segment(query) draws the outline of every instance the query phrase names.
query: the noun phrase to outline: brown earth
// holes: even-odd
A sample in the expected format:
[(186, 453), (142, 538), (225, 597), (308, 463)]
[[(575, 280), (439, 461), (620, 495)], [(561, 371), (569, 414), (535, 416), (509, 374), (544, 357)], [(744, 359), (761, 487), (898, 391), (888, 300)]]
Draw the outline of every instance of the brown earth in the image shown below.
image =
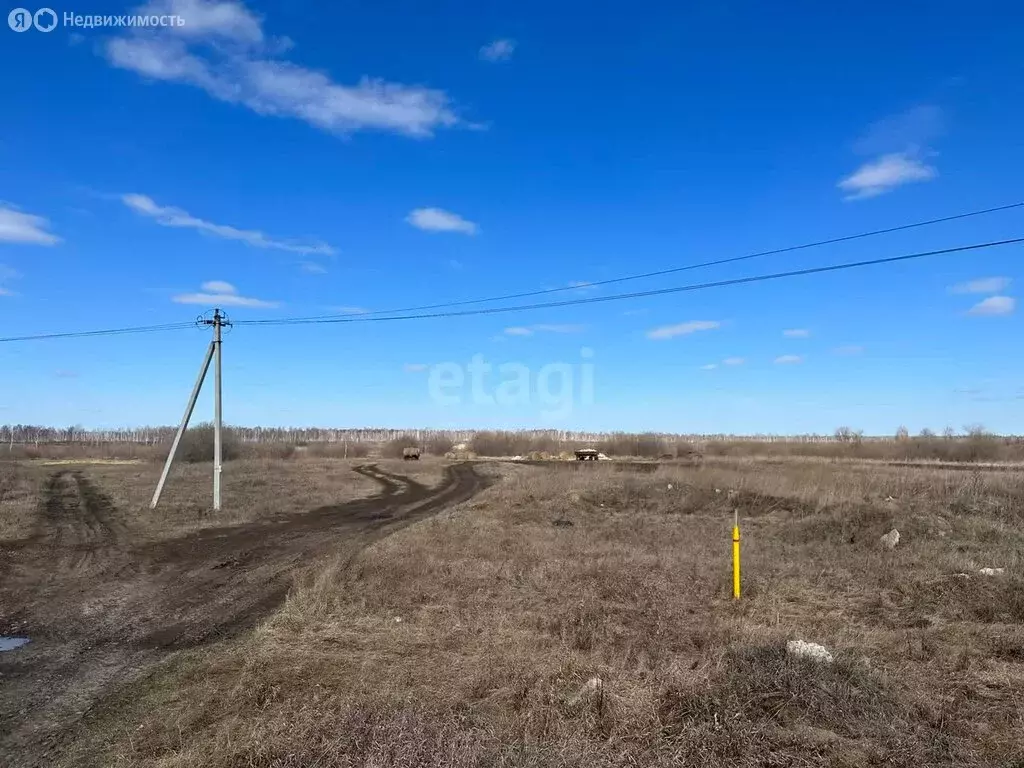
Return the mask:
[(123, 513), (86, 468), (47, 468), (30, 536), (0, 542), (0, 633), (31, 637), (32, 642), (15, 653), (0, 654), (0, 764), (7, 766), (50, 766), (58, 757), (66, 734), (104, 697), (173, 652), (231, 637), (256, 624), (284, 601), (297, 571), (327, 553), (353, 556), (367, 545), (441, 509), (467, 500), (491, 483), (471, 463), (444, 466), (441, 483), (433, 487), (373, 464), (356, 465), (351, 470), (379, 485), (379, 494), (301, 513), (229, 526), (203, 527), (179, 536), (155, 540), (132, 528), (131, 516)]

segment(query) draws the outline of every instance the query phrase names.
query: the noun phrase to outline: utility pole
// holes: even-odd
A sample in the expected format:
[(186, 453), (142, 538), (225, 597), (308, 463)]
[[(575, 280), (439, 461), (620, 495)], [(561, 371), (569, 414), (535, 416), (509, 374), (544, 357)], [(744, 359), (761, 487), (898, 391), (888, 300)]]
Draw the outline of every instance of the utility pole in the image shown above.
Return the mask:
[(230, 320), (218, 309), (214, 310), (213, 319), (199, 318), (196, 325), (212, 326), (215, 334), (209, 345), (182, 419), (173, 441), (150, 506), (154, 510), (158, 503), (171, 468), (181, 439), (187, 428), (211, 362), (215, 359), (214, 472), (213, 482), (214, 500), (213, 509), (218, 512), (221, 508), (221, 492), (220, 485), (222, 466), (221, 434), (222, 428), (221, 387), (222, 336), (221, 331), (224, 326), (231, 326)]
[(215, 349), (214, 433), (213, 508), (218, 512), (221, 508), (222, 441), (222, 344), (221, 331), (224, 319), (218, 308), (214, 310), (213, 324), (214, 334), (213, 344)]

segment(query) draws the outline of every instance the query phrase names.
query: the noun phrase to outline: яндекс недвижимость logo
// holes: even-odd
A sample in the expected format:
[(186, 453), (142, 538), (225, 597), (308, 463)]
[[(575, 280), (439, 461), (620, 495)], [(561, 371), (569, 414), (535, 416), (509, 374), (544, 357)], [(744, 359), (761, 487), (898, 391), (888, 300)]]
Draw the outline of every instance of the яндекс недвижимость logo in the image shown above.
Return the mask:
[(56, 12), (49, 8), (41, 8), (34, 13), (24, 8), (14, 8), (8, 15), (8, 23), (10, 28), (17, 32), (24, 32), (34, 27), (40, 32), (49, 32), (56, 28), (58, 21)]

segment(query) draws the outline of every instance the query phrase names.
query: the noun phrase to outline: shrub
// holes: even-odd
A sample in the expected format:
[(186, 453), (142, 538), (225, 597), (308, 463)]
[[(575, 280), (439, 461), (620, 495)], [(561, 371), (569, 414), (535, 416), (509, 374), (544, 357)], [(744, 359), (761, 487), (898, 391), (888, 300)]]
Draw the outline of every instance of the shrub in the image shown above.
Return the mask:
[[(296, 452), (296, 446), (289, 443), (276, 443), (251, 443), (244, 446), (242, 453), (246, 458), (261, 458), (268, 459), (285, 460), (293, 458)], [(211, 456), (212, 454), (212, 443), (211, 445)]]
[(439, 435), (428, 440), (425, 446), (427, 453), (438, 456), (442, 456), (451, 451), (454, 445), (453, 440), (447, 436)]
[[(186, 431), (179, 444), (177, 458), (182, 461), (192, 463), (212, 462), (214, 451), (214, 426), (209, 423), (202, 423)], [(230, 461), (238, 458), (240, 453), (239, 443), (230, 428), (223, 428), (222, 433), (222, 461)]]

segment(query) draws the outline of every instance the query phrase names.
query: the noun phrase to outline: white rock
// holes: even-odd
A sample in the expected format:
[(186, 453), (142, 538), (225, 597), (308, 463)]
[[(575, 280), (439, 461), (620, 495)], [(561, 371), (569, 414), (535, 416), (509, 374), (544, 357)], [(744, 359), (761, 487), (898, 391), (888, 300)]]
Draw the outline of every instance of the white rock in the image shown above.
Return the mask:
[(956, 578), (965, 579), (969, 579), (970, 575), (966, 573), (958, 573), (954, 574), (955, 579)]
[(668, 491), (673, 489), (673, 485), (674, 484), (670, 483), (667, 486)]
[(898, 530), (894, 528), (889, 532), (880, 537), (880, 544), (886, 549), (892, 550), (900, 543), (900, 534)]
[(402, 618), (397, 616), (393, 618), (395, 623), (400, 623), (402, 622)]
[(603, 682), (601, 678), (596, 676), (589, 679), (569, 701), (571, 706), (578, 706), (585, 703), (593, 701), (601, 696), (603, 688)]
[(795, 657), (809, 658), (824, 663), (833, 663), (833, 656), (824, 646), (799, 640), (792, 640), (787, 642), (787, 651), (788, 655)]
[(1005, 572), (1005, 568), (995, 568), (988, 567), (978, 570), (979, 574), (986, 576), (992, 576), (1001, 575)]

